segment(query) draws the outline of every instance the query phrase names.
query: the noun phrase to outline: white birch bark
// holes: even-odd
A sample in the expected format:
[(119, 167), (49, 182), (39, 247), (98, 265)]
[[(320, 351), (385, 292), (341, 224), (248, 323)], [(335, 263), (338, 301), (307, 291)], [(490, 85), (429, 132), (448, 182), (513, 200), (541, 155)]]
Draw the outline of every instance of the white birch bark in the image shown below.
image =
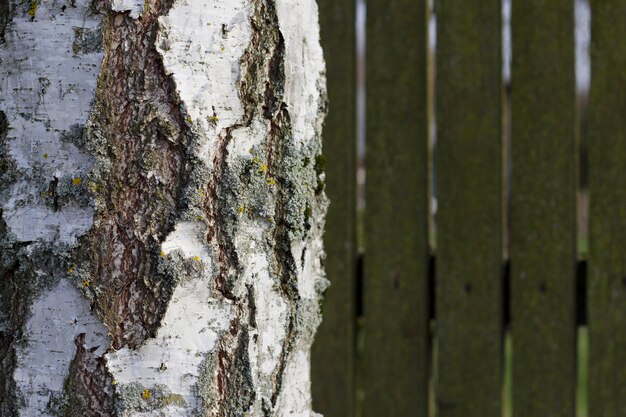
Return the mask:
[(326, 104), (324, 71), (315, 0), (0, 0), (0, 416), (313, 416), (309, 375), (309, 351), (320, 317), (319, 301), (324, 287), (322, 235), (326, 205), (320, 135)]

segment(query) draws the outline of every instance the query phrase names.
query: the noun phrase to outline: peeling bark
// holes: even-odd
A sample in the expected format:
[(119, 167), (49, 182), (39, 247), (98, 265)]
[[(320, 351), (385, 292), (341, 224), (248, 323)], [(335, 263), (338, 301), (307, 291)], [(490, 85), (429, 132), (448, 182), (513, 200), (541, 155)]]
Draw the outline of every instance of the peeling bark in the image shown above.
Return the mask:
[(319, 41), (315, 0), (30, 0), (0, 2), (0, 66), (7, 70), (0, 77), (0, 275), (0, 415), (5, 416), (312, 416), (309, 383), (309, 350), (320, 319), (319, 302), (327, 284), (322, 267), (323, 251), (321, 239), (326, 208), (320, 134), (326, 106), (324, 67)]

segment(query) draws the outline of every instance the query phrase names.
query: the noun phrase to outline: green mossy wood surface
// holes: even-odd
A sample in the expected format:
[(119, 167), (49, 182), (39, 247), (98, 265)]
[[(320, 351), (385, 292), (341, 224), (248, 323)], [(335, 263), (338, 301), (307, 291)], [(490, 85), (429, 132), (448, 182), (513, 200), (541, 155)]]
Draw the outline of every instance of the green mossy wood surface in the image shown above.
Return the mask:
[(331, 202), (326, 220), (325, 245), (327, 256), (324, 263), (331, 286), (327, 291), (323, 303), (323, 321), (316, 336), (312, 352), (312, 373), (313, 409), (327, 417), (349, 417), (354, 415), (355, 383), (354, 371), (355, 361), (355, 320), (356, 240), (355, 236), (356, 220), (356, 170), (355, 95), (355, 41), (354, 26), (355, 2), (351, 0), (319, 0), (319, 6), (322, 44), (327, 67), (327, 84), (329, 99), (329, 111), (323, 130), (323, 150), (326, 157), (326, 192)]
[(435, 153), (438, 183), (437, 240), (437, 309), (438, 351), (436, 403), (439, 417), (496, 417), (501, 415), (502, 365), (502, 277), (502, 225), (501, 66), (501, 1), (493, 0), (476, 2), (441, 0), (436, 3), (437, 35), (436, 109), (438, 141)]
[(514, 347), (513, 366), (513, 406), (515, 415), (534, 416), (574, 417), (575, 411), (576, 365), (576, 196), (575, 94), (576, 90), (574, 67), (574, 3), (568, 0), (560, 0), (547, 3), (537, 0), (514, 3), (512, 11), (513, 47), (511, 118), (512, 122), (511, 151), (512, 164), (511, 211), (512, 330)]
[(590, 248), (588, 294), (590, 337), (589, 388), (589, 415), (596, 417), (616, 417), (624, 415), (626, 407), (626, 174), (626, 4), (623, 0), (591, 0), (591, 43), (591, 82), (589, 112), (590, 222)]
[(365, 280), (364, 289), (365, 338), (364, 343), (364, 397), (363, 413), (365, 417), (427, 417), (428, 347), (428, 317), (427, 272), (428, 267), (427, 230), (427, 171), (426, 66), (426, 2), (410, 0), (369, 0), (368, 4), (367, 37), (367, 175), (366, 190), (367, 208), (365, 224), (366, 254), (364, 265)]
[(514, 52), (512, 64), (511, 143), (511, 312), (514, 349), (513, 362), (513, 413), (518, 416), (575, 417), (576, 361), (576, 194), (575, 97), (574, 2), (570, 0), (526, 0), (512, 5), (512, 47)]

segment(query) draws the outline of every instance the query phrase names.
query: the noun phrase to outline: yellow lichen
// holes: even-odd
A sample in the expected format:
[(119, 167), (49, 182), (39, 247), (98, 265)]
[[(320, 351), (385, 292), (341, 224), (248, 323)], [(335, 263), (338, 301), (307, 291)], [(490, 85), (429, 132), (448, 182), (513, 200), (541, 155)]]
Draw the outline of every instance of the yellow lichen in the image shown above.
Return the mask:
[(167, 254), (163, 251), (161, 251), (160, 254), (161, 257), (165, 257), (166, 255)]
[(77, 186), (82, 184), (82, 178), (78, 177), (74, 177), (72, 181), (73, 185)]
[(111, 384), (115, 386), (116, 384), (117, 386), (117, 382), (114, 378), (111, 383)]
[(73, 273), (75, 268), (74, 265), (71, 265), (68, 270), (68, 273), (71, 274)]
[(270, 177), (266, 179), (268, 180), (267, 181), (268, 185), (272, 186), (276, 185), (276, 180), (274, 178)]
[(44, 159), (47, 159), (49, 155), (47, 154), (49, 153), (44, 153), (43, 156)]
[(195, 256), (194, 259), (195, 261), (199, 262), (200, 261), (200, 257), (199, 256)]
[(145, 389), (142, 393), (142, 398), (145, 400), (150, 399), (152, 395), (149, 389)]
[(267, 171), (267, 166), (266, 164), (262, 164), (260, 168), (260, 171), (264, 173)]
[(242, 206), (238, 207), (238, 213), (240, 214), (244, 213), (245, 209), (245, 205), (240, 205)]
[(90, 286), (91, 284), (90, 280), (83, 280), (82, 283), (83, 287), (87, 287), (86, 288)]
[(28, 15), (32, 18), (30, 19), (34, 19), (35, 16), (37, 11), (39, 1), (38, 0), (36, 1), (32, 1), (30, 6), (28, 10)]

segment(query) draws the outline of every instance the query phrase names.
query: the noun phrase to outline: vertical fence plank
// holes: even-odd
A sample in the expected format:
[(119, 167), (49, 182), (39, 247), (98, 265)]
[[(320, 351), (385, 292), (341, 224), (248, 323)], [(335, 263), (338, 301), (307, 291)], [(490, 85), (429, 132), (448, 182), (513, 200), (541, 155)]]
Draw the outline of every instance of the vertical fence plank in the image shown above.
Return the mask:
[(502, 372), (502, 192), (501, 35), (501, 4), (499, 0), (467, 1), (440, 0), (436, 3), (437, 29), (436, 109), (438, 140), (435, 153), (438, 184), (437, 242), (437, 309), (438, 355), (437, 408), (440, 417), (495, 417), (501, 415)]
[(323, 143), (326, 160), (326, 193), (331, 201), (326, 221), (325, 244), (326, 253), (325, 268), (331, 286), (326, 293), (323, 308), (323, 321), (318, 331), (312, 351), (312, 389), (314, 410), (328, 417), (354, 417), (355, 385), (354, 369), (355, 361), (355, 340), (356, 314), (355, 310), (356, 268), (356, 147), (355, 42), (354, 24), (355, 16), (355, 0), (318, 0), (320, 16), (321, 40), (326, 61), (329, 110), (323, 132)]
[(511, 147), (512, 169), (511, 200), (511, 319), (513, 342), (513, 415), (525, 416), (575, 417), (576, 359), (576, 182), (575, 107), (574, 2), (570, 0), (526, 0), (512, 2), (512, 95), (511, 114), (512, 126)]
[(626, 51), (626, 3), (622, 0), (591, 0), (591, 83), (589, 107), (589, 143), (590, 217), (589, 296), (588, 300), (590, 349), (589, 416), (616, 417), (624, 415), (626, 408), (626, 316)]
[(427, 241), (427, 148), (426, 51), (425, 0), (367, 0), (367, 165), (365, 237), (366, 241), (364, 297), (365, 331), (364, 351), (365, 377), (363, 385), (365, 393), (363, 412), (365, 417), (426, 417), (428, 412), (428, 310), (427, 287), (428, 256)]

